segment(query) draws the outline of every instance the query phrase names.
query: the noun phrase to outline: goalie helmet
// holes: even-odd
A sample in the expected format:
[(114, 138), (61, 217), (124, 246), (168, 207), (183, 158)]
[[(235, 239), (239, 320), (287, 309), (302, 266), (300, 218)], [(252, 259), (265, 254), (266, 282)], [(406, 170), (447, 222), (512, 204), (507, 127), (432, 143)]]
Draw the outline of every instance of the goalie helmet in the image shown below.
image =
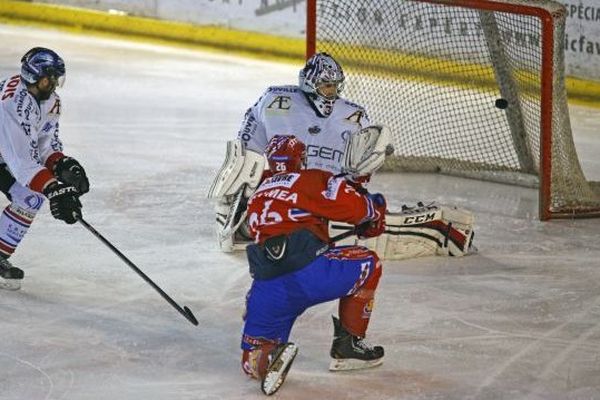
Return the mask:
[(55, 86), (62, 86), (66, 72), (64, 61), (57, 53), (52, 50), (42, 47), (36, 47), (29, 50), (21, 59), (21, 76), (23, 80), (29, 84), (34, 84), (44, 77), (49, 77), (53, 82)]
[(306, 158), (306, 146), (294, 136), (285, 136), (275, 135), (269, 142), (265, 152), (271, 172), (275, 174), (282, 173), (296, 172), (304, 167)]
[(332, 57), (326, 53), (317, 53), (308, 60), (304, 68), (299, 71), (299, 87), (305, 93), (320, 115), (327, 118), (333, 112), (333, 106), (339, 95), (343, 91), (345, 77), (341, 65)]

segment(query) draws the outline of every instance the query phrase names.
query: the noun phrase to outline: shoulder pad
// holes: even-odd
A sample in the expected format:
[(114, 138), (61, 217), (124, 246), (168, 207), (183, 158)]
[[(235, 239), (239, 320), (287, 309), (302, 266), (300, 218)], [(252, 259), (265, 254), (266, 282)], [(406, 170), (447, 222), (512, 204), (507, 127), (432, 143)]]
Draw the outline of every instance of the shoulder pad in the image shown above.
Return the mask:
[(340, 99), (343, 100), (344, 104), (354, 108), (356, 108), (362, 111), (365, 111), (365, 108), (362, 106), (350, 101), (345, 99)]
[(266, 92), (269, 93), (295, 93), (299, 91), (299, 90), (298, 86), (292, 85), (284, 85), (280, 86), (272, 86), (268, 88)]

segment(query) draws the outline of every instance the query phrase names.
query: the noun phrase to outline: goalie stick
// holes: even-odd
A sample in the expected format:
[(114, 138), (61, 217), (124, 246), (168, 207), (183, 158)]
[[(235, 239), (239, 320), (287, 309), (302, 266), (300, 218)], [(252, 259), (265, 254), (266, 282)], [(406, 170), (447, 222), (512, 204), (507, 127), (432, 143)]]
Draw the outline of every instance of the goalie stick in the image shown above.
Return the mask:
[(104, 237), (94, 228), (82, 218), (78, 216), (77, 220), (88, 230), (108, 247), (132, 269), (153, 288), (174, 308), (191, 323), (197, 327), (198, 322), (191, 310), (186, 306), (182, 307), (178, 304), (145, 274), (131, 261)]

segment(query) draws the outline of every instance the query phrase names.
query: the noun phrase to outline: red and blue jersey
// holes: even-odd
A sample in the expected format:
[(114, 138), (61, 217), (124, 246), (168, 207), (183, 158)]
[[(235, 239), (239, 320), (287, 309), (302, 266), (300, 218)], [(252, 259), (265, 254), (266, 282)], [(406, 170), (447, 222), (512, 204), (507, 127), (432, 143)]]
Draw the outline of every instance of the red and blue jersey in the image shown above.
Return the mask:
[(375, 212), (373, 203), (369, 196), (361, 194), (348, 184), (345, 178), (335, 176), (329, 172), (313, 169), (298, 172), (277, 174), (265, 179), (250, 199), (248, 205), (248, 221), (256, 243), (262, 243), (270, 237), (288, 233), (301, 229), (308, 229), (325, 242), (329, 242), (328, 225), (329, 220), (345, 222), (356, 225), (375, 218)]

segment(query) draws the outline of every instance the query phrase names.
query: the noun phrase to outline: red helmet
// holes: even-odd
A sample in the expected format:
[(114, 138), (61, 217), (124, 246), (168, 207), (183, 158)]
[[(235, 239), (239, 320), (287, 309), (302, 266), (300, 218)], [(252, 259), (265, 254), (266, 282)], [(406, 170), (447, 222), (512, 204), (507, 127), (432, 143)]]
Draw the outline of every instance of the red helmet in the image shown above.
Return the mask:
[(265, 152), (269, 165), (270, 169), (274, 174), (279, 173), (297, 172), (304, 166), (306, 155), (306, 146), (293, 135), (285, 136), (275, 135), (269, 142)]

